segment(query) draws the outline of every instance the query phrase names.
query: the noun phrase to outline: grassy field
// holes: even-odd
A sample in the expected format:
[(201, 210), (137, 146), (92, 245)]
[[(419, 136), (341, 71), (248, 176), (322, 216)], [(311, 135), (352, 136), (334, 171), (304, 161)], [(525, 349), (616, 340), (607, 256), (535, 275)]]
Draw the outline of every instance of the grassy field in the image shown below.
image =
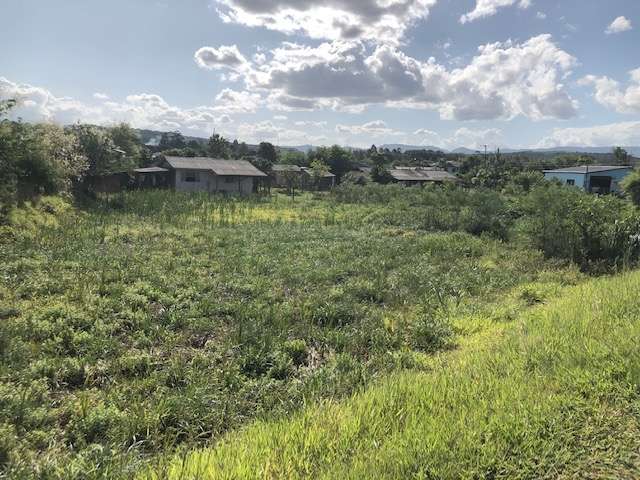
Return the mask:
[[(565, 286), (585, 279), (575, 267), (548, 260), (539, 252), (515, 242), (506, 244), (486, 193), (450, 193), (438, 209), (429, 203), (441, 194), (425, 192), (425, 198), (403, 197), (392, 207), (375, 198), (356, 203), (348, 198), (303, 196), (294, 203), (287, 197), (239, 200), (179, 195), (172, 192), (130, 193), (77, 209), (54, 197), (12, 212), (10, 226), (0, 227), (0, 459), (4, 475), (13, 478), (128, 478), (145, 466), (171, 458), (177, 449), (188, 450), (226, 439), (210, 458), (233, 476), (234, 469), (259, 466), (274, 474), (328, 473), (328, 466), (354, 475), (366, 466), (349, 462), (372, 456), (381, 473), (430, 471), (428, 465), (394, 464), (393, 449), (425, 449), (411, 435), (423, 434), (414, 400), (424, 409), (446, 407), (415, 396), (443, 386), (428, 380), (441, 359), (456, 358), (456, 349), (485, 335), (492, 339), (517, 317), (519, 311), (548, 299)], [(260, 423), (238, 439), (224, 436), (257, 420), (273, 422), (306, 411), (291, 423)], [(458, 375), (437, 381), (465, 383), (473, 357), (462, 357)], [(345, 404), (331, 404), (316, 410), (303, 410), (316, 402), (344, 400), (372, 385), (376, 386)], [(449, 419), (452, 427), (458, 422), (481, 422), (483, 409), (465, 419)], [(479, 398), (465, 397), (470, 404), (492, 398), (478, 389)], [(484, 445), (501, 432), (486, 431), (487, 437), (475, 437)], [(525, 395), (533, 386), (526, 382), (512, 393)], [(446, 465), (445, 451), (428, 461)], [(405, 440), (388, 441), (413, 426)], [(480, 376), (493, 383), (493, 369)], [(274, 443), (263, 443), (272, 428)], [(470, 394), (484, 384), (467, 385)], [(193, 457), (188, 470), (200, 468)], [(463, 461), (457, 468), (473, 468)]]
[(407, 372), (390, 376), (344, 402), (326, 401), (286, 420), (259, 422), (236, 434), (230, 435), (213, 448), (182, 455), (145, 477), (149, 479), (318, 478), (460, 479), (495, 478), (638, 478), (640, 474), (640, 324), (637, 317), (640, 310), (640, 272), (602, 279), (562, 291), (561, 298), (523, 312), (513, 323), (490, 327), (456, 351), (437, 355), (426, 372)]

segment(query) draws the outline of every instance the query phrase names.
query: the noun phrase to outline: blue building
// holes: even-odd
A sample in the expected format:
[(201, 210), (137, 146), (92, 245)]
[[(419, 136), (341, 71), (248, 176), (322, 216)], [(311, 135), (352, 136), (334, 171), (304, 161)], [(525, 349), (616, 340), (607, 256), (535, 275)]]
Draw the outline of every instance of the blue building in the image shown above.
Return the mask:
[(545, 178), (551, 180), (558, 180), (564, 184), (578, 187), (591, 193), (604, 194), (621, 192), (620, 182), (634, 170), (629, 166), (578, 166), (552, 170), (545, 170), (544, 173)]

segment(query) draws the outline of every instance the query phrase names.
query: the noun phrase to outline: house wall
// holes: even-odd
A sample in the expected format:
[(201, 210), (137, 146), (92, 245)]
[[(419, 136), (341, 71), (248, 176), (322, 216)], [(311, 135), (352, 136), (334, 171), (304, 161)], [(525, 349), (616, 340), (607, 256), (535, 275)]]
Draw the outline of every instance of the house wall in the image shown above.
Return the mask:
[(254, 182), (254, 178), (250, 177), (236, 177), (218, 176), (211, 172), (203, 171), (198, 171), (198, 182), (187, 182), (183, 181), (183, 170), (176, 170), (174, 177), (174, 187), (176, 191), (185, 192), (198, 192), (221, 193), (248, 195), (253, 193)]
[(622, 169), (605, 172), (598, 174), (597, 173), (589, 176), (607, 176), (612, 178), (611, 188), (613, 192), (620, 192), (623, 190), (620, 186), (620, 182), (633, 171), (630, 167), (629, 169), (622, 170)]
[(546, 172), (545, 171), (544, 175), (546, 179), (551, 180), (559, 180), (562, 184), (567, 184), (567, 181), (573, 180), (574, 185), (579, 188), (584, 189), (585, 183), (585, 174), (577, 173)]
[[(612, 178), (611, 189), (614, 192), (620, 192), (621, 190), (620, 183), (625, 177), (631, 173), (632, 169), (618, 169), (609, 171), (592, 173), (589, 174), (589, 182), (592, 177), (608, 177)], [(585, 179), (586, 174), (577, 173), (547, 172), (544, 174), (546, 179), (556, 179), (566, 185), (568, 180), (573, 180), (575, 185), (583, 190), (586, 184)]]

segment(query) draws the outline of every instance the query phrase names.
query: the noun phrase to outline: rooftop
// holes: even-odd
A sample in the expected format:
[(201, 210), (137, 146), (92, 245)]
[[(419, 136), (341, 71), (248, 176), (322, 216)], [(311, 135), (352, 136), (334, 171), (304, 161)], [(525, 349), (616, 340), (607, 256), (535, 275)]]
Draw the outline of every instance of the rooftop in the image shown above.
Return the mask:
[(249, 162), (245, 160), (234, 160), (216, 159), (205, 157), (165, 157), (166, 162), (174, 169), (200, 170), (211, 171), (219, 176), (234, 176), (257, 177), (266, 177), (267, 175), (258, 169)]
[(592, 165), (586, 166), (579, 166), (563, 168), (552, 170), (544, 170), (544, 173), (568, 173), (587, 174), (618, 170), (628, 169), (630, 170), (634, 167), (628, 166), (600, 166)]
[(272, 171), (277, 172), (302, 172), (302, 168), (296, 165), (276, 164), (275, 163), (272, 167)]
[(143, 168), (139, 168), (134, 170), (134, 172), (139, 173), (159, 173), (168, 172), (168, 169), (163, 168), (159, 167), (147, 167)]
[(454, 182), (458, 181), (458, 178), (444, 170), (439, 170), (419, 168), (396, 168), (391, 170), (389, 172), (394, 179), (398, 181), (411, 181), (434, 182), (439, 182), (450, 181)]

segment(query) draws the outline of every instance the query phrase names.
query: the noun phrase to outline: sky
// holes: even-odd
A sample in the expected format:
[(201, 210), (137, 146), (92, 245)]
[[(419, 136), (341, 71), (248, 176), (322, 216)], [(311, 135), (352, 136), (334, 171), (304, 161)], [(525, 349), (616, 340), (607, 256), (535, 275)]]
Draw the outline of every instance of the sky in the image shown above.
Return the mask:
[(281, 145), (347, 145), (357, 147), (397, 143), (445, 148), (545, 148), (557, 146), (640, 146), (640, 0), (323, 0), (0, 0), (0, 99), (16, 98), (20, 104), (11, 115), (26, 121), (46, 121), (64, 124), (83, 122), (108, 125), (123, 121), (137, 127), (208, 137), (214, 132), (250, 143), (267, 141)]

